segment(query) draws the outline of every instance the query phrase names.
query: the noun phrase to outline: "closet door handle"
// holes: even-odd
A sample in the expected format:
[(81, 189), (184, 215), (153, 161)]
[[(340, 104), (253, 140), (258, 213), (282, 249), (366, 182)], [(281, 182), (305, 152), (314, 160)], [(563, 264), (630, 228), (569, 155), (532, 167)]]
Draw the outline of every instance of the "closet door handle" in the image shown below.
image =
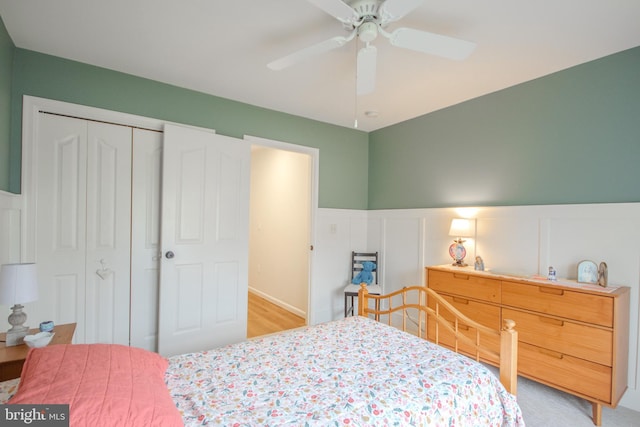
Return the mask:
[(168, 251), (165, 253), (165, 257), (168, 259), (171, 259), (175, 257), (175, 255), (172, 251)]

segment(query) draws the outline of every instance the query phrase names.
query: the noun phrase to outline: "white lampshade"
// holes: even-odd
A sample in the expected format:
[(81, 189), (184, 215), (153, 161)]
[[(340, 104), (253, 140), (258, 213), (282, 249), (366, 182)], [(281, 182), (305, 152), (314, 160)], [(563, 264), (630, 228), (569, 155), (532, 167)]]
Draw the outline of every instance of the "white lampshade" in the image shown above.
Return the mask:
[(32, 263), (26, 263), (24, 264), (6, 264), (1, 266), (0, 271), (0, 304), (12, 306), (18, 304), (22, 304), (34, 301), (38, 299), (38, 292), (36, 264)]
[(449, 235), (455, 237), (474, 237), (473, 221), (469, 219), (456, 218), (451, 220), (451, 226), (449, 231)]

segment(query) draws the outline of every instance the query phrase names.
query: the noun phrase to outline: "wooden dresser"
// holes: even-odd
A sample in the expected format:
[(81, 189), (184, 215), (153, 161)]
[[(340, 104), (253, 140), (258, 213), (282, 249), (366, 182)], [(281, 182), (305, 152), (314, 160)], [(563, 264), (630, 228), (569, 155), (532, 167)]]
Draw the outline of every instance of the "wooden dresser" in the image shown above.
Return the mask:
[[(427, 267), (426, 276), (427, 286), (444, 296), (459, 310), (473, 319), (493, 328), (499, 329), (503, 319), (514, 319), (519, 336), (518, 357), (518, 374), (591, 401), (593, 408), (593, 420), (596, 425), (601, 425), (602, 404), (615, 408), (627, 387), (629, 323), (629, 287), (600, 288), (596, 285), (586, 285), (567, 280), (554, 282), (474, 271), (472, 267), (461, 267), (446, 266)], [(495, 364), (495, 359), (486, 361)], [(446, 336), (442, 341), (447, 344)]]

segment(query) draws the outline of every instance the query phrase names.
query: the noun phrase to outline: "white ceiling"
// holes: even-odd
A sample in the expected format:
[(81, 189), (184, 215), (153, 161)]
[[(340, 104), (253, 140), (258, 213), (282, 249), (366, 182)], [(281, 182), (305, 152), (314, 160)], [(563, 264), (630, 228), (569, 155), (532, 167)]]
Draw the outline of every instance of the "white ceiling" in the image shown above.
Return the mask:
[[(388, 28), (408, 27), (477, 42), (477, 48), (468, 59), (461, 62), (443, 59), (391, 46), (385, 38), (378, 38), (374, 43), (378, 48), (377, 84), (374, 94), (355, 97), (355, 64), (356, 42), (280, 71), (268, 70), (266, 63), (334, 36), (348, 34), (336, 19), (303, 0), (0, 0), (0, 13), (15, 46), (103, 67), (250, 104), (351, 128), (357, 111), (359, 130), (371, 131), (592, 60), (640, 45), (640, 0), (425, 0), (421, 6)], [(365, 118), (365, 111), (378, 111), (378, 118)]]

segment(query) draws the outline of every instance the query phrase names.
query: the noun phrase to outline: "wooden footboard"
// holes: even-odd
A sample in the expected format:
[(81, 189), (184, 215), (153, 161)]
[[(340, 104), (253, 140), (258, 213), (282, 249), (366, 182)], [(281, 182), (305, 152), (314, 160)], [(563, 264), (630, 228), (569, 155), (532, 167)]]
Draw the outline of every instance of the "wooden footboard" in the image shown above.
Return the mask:
[[(363, 316), (373, 315), (377, 321), (384, 321), (391, 325), (471, 357), (478, 361), (484, 361), (499, 366), (501, 383), (513, 395), (517, 395), (517, 354), (518, 338), (514, 320), (504, 319), (502, 331), (491, 329), (465, 316), (430, 288), (419, 286), (406, 287), (386, 295), (369, 295), (366, 284), (362, 284), (358, 296), (358, 315)], [(370, 308), (370, 300), (374, 301), (373, 308)], [(409, 329), (407, 325), (413, 325), (414, 329)], [(443, 336), (449, 337), (444, 343)], [(499, 342), (499, 346), (490, 344)]]

